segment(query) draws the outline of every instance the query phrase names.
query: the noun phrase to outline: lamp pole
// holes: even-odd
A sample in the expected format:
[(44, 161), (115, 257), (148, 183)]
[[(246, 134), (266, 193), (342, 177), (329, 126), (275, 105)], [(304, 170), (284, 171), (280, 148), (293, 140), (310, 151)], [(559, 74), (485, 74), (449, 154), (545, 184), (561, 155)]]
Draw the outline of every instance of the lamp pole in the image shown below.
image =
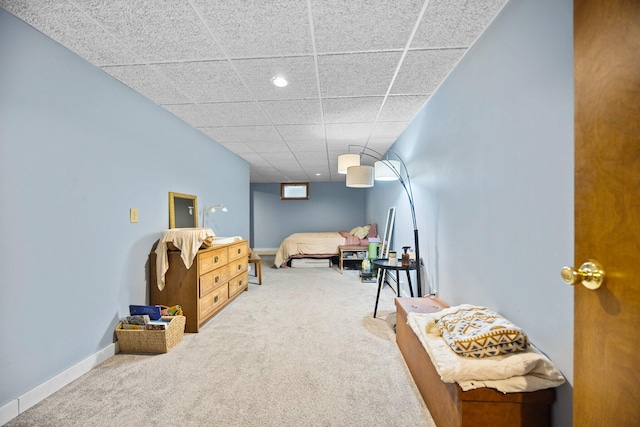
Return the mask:
[[(413, 194), (409, 173), (405, 163), (401, 157), (396, 153), (392, 151), (387, 151), (386, 156), (384, 156), (376, 151), (365, 146), (353, 145), (349, 145), (362, 148), (360, 155), (366, 155), (384, 163), (396, 176), (404, 189), (409, 201), (414, 232), (414, 241), (416, 256), (416, 265), (417, 296), (422, 298), (422, 280), (421, 267), (422, 261), (420, 256), (419, 235), (416, 218)], [(389, 153), (399, 160), (402, 166), (400, 169), (404, 168), (406, 176), (406, 180), (402, 178), (401, 170), (398, 170), (389, 160), (388, 155)], [(367, 152), (367, 150), (377, 154), (373, 155)]]
[(386, 165), (395, 173), (404, 189), (409, 201), (414, 232), (414, 241), (416, 256), (416, 269), (417, 291), (417, 296), (422, 297), (421, 265), (422, 261), (420, 256), (419, 235), (416, 218), (413, 194), (408, 170), (402, 158), (398, 154), (391, 151), (386, 152), (393, 154), (401, 163), (407, 178), (406, 183), (399, 171), (389, 163)]

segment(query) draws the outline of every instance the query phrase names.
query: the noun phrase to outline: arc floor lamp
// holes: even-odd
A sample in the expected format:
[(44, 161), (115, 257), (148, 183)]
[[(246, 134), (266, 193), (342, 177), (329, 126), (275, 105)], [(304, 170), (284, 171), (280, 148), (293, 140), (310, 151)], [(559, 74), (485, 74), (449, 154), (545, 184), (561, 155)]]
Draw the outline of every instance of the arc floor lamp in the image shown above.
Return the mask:
[[(413, 193), (409, 173), (403, 160), (397, 153), (388, 150), (384, 155), (372, 149), (365, 146), (355, 145), (349, 145), (349, 151), (351, 151), (351, 147), (358, 147), (361, 151), (356, 154), (350, 153), (338, 156), (338, 172), (347, 175), (346, 180), (347, 187), (360, 188), (369, 188), (374, 186), (374, 180), (381, 181), (399, 181), (405, 191), (409, 202), (412, 218), (414, 233), (414, 241), (416, 256), (416, 266), (417, 292), (418, 297), (422, 297), (422, 288), (421, 271), (422, 261), (420, 257), (419, 242), (419, 235), (417, 227)], [(376, 160), (374, 166), (366, 165), (361, 165), (361, 160), (362, 156), (370, 157)]]

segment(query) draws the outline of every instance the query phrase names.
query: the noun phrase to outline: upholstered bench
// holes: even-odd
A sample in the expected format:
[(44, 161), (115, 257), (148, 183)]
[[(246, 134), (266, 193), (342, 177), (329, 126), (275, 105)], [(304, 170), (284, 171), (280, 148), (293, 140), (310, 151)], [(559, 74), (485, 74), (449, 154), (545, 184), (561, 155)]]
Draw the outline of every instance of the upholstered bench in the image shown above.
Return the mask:
[(481, 388), (463, 391), (457, 383), (446, 383), (442, 381), (427, 352), (417, 336), (407, 322), (408, 312), (429, 313), (437, 312), (448, 306), (438, 298), (396, 298), (396, 340), (414, 380), (434, 420), (438, 427), (496, 426), (509, 427), (522, 426), (550, 426), (550, 407), (555, 398), (554, 389), (546, 389), (533, 392), (505, 393), (489, 388)]

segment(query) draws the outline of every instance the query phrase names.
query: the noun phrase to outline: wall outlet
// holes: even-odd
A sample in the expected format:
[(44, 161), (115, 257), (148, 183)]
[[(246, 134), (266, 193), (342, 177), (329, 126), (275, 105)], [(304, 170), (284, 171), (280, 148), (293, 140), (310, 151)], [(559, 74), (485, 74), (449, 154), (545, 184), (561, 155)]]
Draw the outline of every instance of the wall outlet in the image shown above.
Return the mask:
[(138, 209), (136, 208), (131, 208), (130, 211), (130, 223), (137, 223), (138, 221)]

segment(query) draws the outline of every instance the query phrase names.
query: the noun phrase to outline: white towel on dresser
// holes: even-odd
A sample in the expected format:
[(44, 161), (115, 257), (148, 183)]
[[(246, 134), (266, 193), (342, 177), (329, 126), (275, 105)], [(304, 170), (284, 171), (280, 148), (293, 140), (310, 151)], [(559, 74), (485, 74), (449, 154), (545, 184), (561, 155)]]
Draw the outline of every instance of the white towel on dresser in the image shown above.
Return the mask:
[(167, 251), (167, 243), (170, 242), (175, 246), (180, 249), (183, 262), (187, 269), (190, 268), (197, 253), (205, 240), (209, 237), (214, 237), (213, 230), (208, 228), (174, 228), (166, 231), (157, 246), (156, 251), (157, 256), (156, 265), (157, 285), (159, 290), (163, 290), (165, 285), (165, 275), (169, 267)]
[(528, 350), (517, 353), (481, 358), (471, 358), (458, 355), (450, 348), (440, 334), (438, 328), (435, 324), (435, 320), (450, 310), (454, 310), (459, 307), (453, 307), (434, 313), (408, 313), (407, 322), (417, 336), (429, 355), (434, 366), (443, 381), (449, 383), (457, 382), (464, 391), (483, 387), (494, 388), (504, 393), (526, 392), (555, 387), (563, 384), (565, 380), (562, 374), (548, 358), (531, 345)]

